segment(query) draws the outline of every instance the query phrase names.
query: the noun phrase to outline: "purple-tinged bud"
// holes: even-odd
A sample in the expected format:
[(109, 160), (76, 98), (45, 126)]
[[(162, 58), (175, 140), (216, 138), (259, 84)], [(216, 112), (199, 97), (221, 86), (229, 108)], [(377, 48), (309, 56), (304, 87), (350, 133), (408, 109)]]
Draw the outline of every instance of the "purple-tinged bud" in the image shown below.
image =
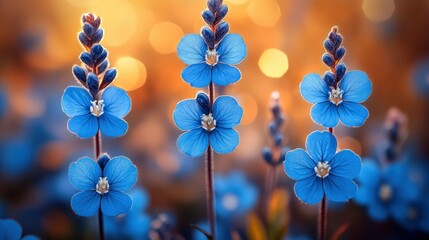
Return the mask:
[(220, 2), (222, 1), (216, 0), (208, 0), (207, 5), (210, 11), (214, 13), (217, 12), (222, 3)]
[(347, 70), (347, 68), (345, 64), (343, 63), (339, 63), (341, 64), (337, 65), (335, 70), (336, 72), (337, 81), (340, 81), (344, 76)]
[(330, 67), (334, 67), (335, 63), (335, 61), (333, 57), (332, 56), (332, 55), (326, 53), (322, 56), (322, 60), (326, 65)]
[(89, 23), (84, 23), (84, 25), (82, 27), (84, 33), (90, 38), (91, 38), (95, 31), (93, 26)]
[(265, 146), (262, 150), (262, 156), (265, 161), (270, 164), (274, 163), (273, 162), (273, 154), (270, 148), (266, 147)]
[(86, 71), (84, 69), (77, 65), (74, 65), (72, 69), (73, 75), (75, 76), (76, 80), (78, 80), (82, 85), (86, 86)]
[(90, 93), (94, 96), (98, 93), (99, 89), (99, 84), (98, 77), (92, 72), (88, 74), (87, 79), (87, 83)]
[(108, 52), (107, 50), (103, 49), (102, 53), (95, 59), (95, 64), (98, 65), (100, 64), (107, 58)]
[(207, 94), (201, 91), (197, 93), (196, 100), (199, 105), (203, 111), (206, 115), (210, 113), (210, 100)]
[(323, 77), (324, 82), (325, 81), (328, 86), (334, 86), (336, 79), (336, 77), (332, 72), (329, 71), (325, 72), (325, 73)]
[(228, 13), (228, 9), (227, 5), (222, 5), (218, 10), (214, 21), (214, 25), (218, 24), (226, 15)]
[(109, 161), (110, 161), (110, 158), (108, 154), (105, 153), (103, 154), (98, 158), (97, 162), (102, 170), (104, 170), (104, 168)]
[(339, 34), (337, 34), (335, 38), (334, 44), (335, 42), (335, 48), (339, 48), (339, 47), (341, 44), (343, 40), (342, 36)]
[(80, 56), (80, 60), (87, 65), (92, 65), (93, 63), (93, 59), (91, 54), (87, 52), (82, 52)]
[(330, 39), (326, 39), (324, 42), (324, 47), (328, 53), (332, 54), (332, 56), (335, 52), (335, 48), (334, 44)]
[(94, 44), (91, 48), (91, 50), (90, 51), (93, 58), (96, 59), (103, 53), (104, 48), (99, 44)]
[(284, 138), (282, 134), (280, 133), (276, 133), (274, 136), (275, 147), (276, 146), (278, 147), (282, 145)]
[(84, 32), (80, 32), (78, 35), (78, 38), (80, 42), (83, 46), (88, 47), (88, 48), (91, 47), (91, 42), (85, 34)]
[(100, 26), (101, 24), (101, 19), (102, 18), (98, 17), (94, 20), (93, 26), (96, 31)]
[(106, 60), (102, 62), (97, 68), (97, 73), (100, 74), (104, 72), (107, 68), (109, 64), (110, 63)]
[(215, 41), (214, 33), (207, 27), (203, 27), (201, 31), (201, 35), (203, 36), (204, 40), (209, 48), (210, 49), (214, 49)]
[(215, 35), (215, 42), (216, 44), (220, 42), (223, 38), (229, 31), (229, 24), (226, 22), (221, 22), (217, 27)]
[(103, 78), (102, 82), (100, 86), (100, 90), (104, 89), (105, 88), (111, 84), (116, 77), (117, 73), (116, 69), (112, 68), (113, 69), (108, 69), (105, 73), (103, 77)]
[(342, 59), (342, 58), (345, 54), (346, 51), (344, 47), (341, 47), (337, 49), (334, 55), (335, 59), (338, 60)]
[(104, 31), (103, 33), (103, 28), (102, 30), (101, 28), (97, 30), (93, 36), (93, 39), (92, 39), (94, 43), (99, 43), (103, 37)]
[(204, 10), (202, 13), (202, 16), (204, 20), (208, 25), (212, 25), (214, 21), (215, 17), (213, 13), (212, 12), (208, 10)]

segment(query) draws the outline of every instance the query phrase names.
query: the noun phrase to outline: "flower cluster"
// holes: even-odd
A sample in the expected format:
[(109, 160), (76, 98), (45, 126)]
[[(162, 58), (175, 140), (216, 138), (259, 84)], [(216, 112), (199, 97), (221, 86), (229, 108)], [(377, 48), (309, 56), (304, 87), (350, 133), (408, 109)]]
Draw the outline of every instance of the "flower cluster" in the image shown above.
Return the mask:
[(108, 52), (99, 43), (103, 36), (103, 31), (100, 27), (101, 19), (90, 13), (82, 16), (83, 26), (78, 38), (85, 50), (80, 56), (82, 66), (73, 65), (73, 73), (80, 86), (73, 86), (67, 87), (62, 97), (61, 103), (63, 111), (71, 118), (68, 122), (68, 127), (71, 132), (82, 138), (94, 137), (95, 147), (95, 160), (88, 157), (81, 158), (71, 164), (68, 172), (69, 180), (72, 186), (81, 192), (74, 195), (71, 200), (71, 207), (77, 215), (87, 217), (102, 213), (108, 216), (113, 216), (129, 212), (132, 205), (132, 199), (124, 192), (130, 190), (137, 181), (137, 169), (128, 158), (122, 156), (110, 158), (107, 154), (100, 155), (101, 149), (101, 138), (100, 133), (110, 137), (116, 137), (124, 135), (128, 128), (128, 124), (122, 119), (131, 109), (131, 100), (124, 90), (110, 85), (116, 77), (116, 69), (110, 69), (107, 58)]
[(307, 152), (302, 149), (298, 149), (288, 152), (285, 158), (284, 167), (288, 176), (297, 181), (294, 189), (298, 198), (304, 202), (311, 204), (319, 203), (324, 197), (332, 201), (343, 202), (353, 197), (357, 191), (357, 186), (352, 179), (358, 176), (361, 168), (361, 158), (350, 150), (344, 150), (337, 152), (337, 141), (333, 133), (333, 128), (341, 121), (346, 127), (360, 127), (368, 117), (368, 110), (360, 104), (368, 98), (371, 92), (372, 85), (365, 73), (360, 71), (353, 71), (347, 72), (346, 66), (339, 62), (345, 54), (345, 48), (341, 46), (342, 38), (337, 27), (333, 27), (324, 43), (326, 51), (322, 58), (323, 62), (329, 67), (330, 71), (326, 72), (323, 77), (314, 73), (305, 76), (299, 87), (303, 98), (314, 105), (311, 110), (311, 117), (316, 123), (328, 128), (330, 132), (313, 132), (307, 137), (306, 144)]
[(0, 239), (7, 240), (20, 240), (18, 239), (27, 240), (37, 240), (41, 239), (33, 235), (27, 235), (23, 237), (22, 236), (22, 228), (19, 223), (14, 220), (10, 219), (0, 219)]

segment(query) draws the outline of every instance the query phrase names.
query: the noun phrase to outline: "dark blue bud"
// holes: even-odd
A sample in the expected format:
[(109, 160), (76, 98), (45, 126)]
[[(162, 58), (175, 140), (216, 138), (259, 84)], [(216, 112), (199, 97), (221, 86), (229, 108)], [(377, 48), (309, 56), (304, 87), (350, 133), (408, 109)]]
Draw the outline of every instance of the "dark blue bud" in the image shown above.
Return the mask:
[(102, 170), (104, 170), (104, 168), (106, 165), (110, 160), (110, 158), (108, 154), (105, 153), (103, 154), (99, 157), (97, 162)]
[(339, 63), (341, 64), (337, 65), (335, 70), (336, 72), (337, 81), (340, 81), (343, 77), (345, 74), (347, 70), (347, 68), (345, 64), (343, 63)]
[(106, 60), (102, 62), (97, 68), (97, 73), (100, 74), (104, 72), (107, 68), (109, 64), (110, 63)]
[(93, 43), (97, 43), (101, 41), (103, 37), (104, 31), (103, 33), (103, 28), (102, 30), (101, 28), (97, 30), (93, 36)]
[(344, 47), (341, 47), (337, 49), (334, 55), (336, 60), (340, 60), (345, 54), (346, 51)]
[(332, 54), (332, 56), (335, 52), (335, 48), (334, 44), (330, 39), (326, 39), (324, 42), (324, 47), (328, 53)]
[(103, 53), (104, 48), (99, 44), (94, 44), (91, 48), (91, 50), (90, 51), (93, 58), (96, 59)]
[(331, 31), (328, 35), (328, 39), (332, 41), (334, 43), (335, 43), (337, 34), (333, 31)]
[(335, 63), (335, 61), (333, 57), (332, 56), (332, 55), (326, 53), (322, 56), (322, 60), (326, 65), (330, 67), (334, 67)]
[(82, 28), (85, 34), (86, 34), (90, 39), (94, 33), (94, 31), (95, 31), (93, 26), (89, 23), (85, 23)]
[(268, 130), (270, 134), (274, 136), (277, 132), (278, 130), (278, 126), (276, 122), (274, 121), (270, 121), (268, 125)]
[(82, 52), (80, 56), (80, 60), (87, 65), (92, 65), (93, 63), (93, 59), (90, 53), (86, 52)]
[(74, 65), (72, 69), (73, 74), (75, 77), (82, 85), (86, 86), (86, 71), (84, 69), (77, 65)]
[(100, 27), (101, 23), (101, 19), (102, 18), (98, 17), (94, 20), (93, 25), (94, 29), (96, 30)]
[(78, 36), (78, 38), (82, 45), (83, 45), (89, 48), (91, 46), (91, 42), (85, 34), (84, 32), (80, 32)]
[(275, 146), (279, 147), (280, 146), (282, 145), (284, 138), (282, 134), (280, 133), (276, 133), (274, 136), (274, 140)]
[(281, 110), (280, 106), (277, 104), (273, 106), (272, 105), (271, 109), (273, 116), (276, 118), (280, 116)]
[(201, 91), (197, 93), (196, 100), (199, 105), (203, 111), (206, 115), (210, 113), (210, 100), (207, 94)]
[(283, 162), (283, 160), (284, 162), (286, 157), (287, 151), (288, 153), (291, 149), (288, 147), (283, 147), (281, 150), (281, 151), (278, 162), (279, 164)]
[(323, 77), (324, 82), (325, 81), (328, 86), (334, 86), (336, 79), (336, 77), (332, 72), (329, 71), (325, 72), (325, 73)]
[(214, 25), (218, 24), (226, 15), (228, 13), (228, 9), (227, 5), (222, 5), (218, 10), (214, 21)]
[(264, 147), (262, 150), (262, 156), (265, 161), (270, 164), (274, 163), (273, 162), (273, 155), (271, 149), (267, 147)]
[(203, 36), (204, 40), (208, 46), (210, 48), (208, 49), (213, 49), (215, 44), (215, 40), (214, 33), (207, 27), (203, 27), (201, 31), (201, 35)]
[(208, 10), (204, 10), (202, 13), (202, 16), (204, 20), (208, 25), (212, 25), (214, 21), (215, 17), (213, 13), (212, 12)]
[(217, 27), (215, 35), (215, 40), (216, 44), (220, 42), (223, 38), (229, 31), (229, 24), (226, 22), (221, 22)]
[(218, 10), (222, 3), (220, 0), (208, 0), (207, 5), (210, 11), (214, 13), (217, 11), (218, 11)]
[(81, 19), (83, 24), (86, 23), (86, 14), (84, 14), (83, 16), (82, 14), (82, 19)]
[(341, 44), (343, 40), (342, 36), (339, 34), (337, 34), (335, 38), (334, 44), (335, 42), (335, 48), (338, 48)]
[(104, 89), (105, 88), (111, 84), (116, 77), (117, 73), (116, 69), (112, 68), (113, 69), (108, 69), (105, 73), (103, 77), (103, 78), (102, 82), (100, 86), (100, 90)]
[(87, 79), (87, 85), (89, 89), (91, 94), (94, 96), (98, 93), (99, 89), (99, 84), (98, 77), (92, 72), (88, 74)]
[(103, 49), (102, 53), (98, 56), (99, 57), (95, 59), (95, 64), (98, 65), (104, 61), (107, 57), (108, 54), (107, 50)]
[(385, 152), (386, 158), (390, 161), (392, 161), (396, 159), (397, 155), (396, 150), (393, 144), (391, 144), (386, 148)]
[(400, 123), (396, 121), (388, 131), (388, 137), (391, 142), (396, 144), (398, 142), (400, 134)]
[(285, 120), (285, 119), (284, 117), (280, 115), (281, 116), (277, 116), (276, 115), (275, 120), (279, 128), (281, 127)]

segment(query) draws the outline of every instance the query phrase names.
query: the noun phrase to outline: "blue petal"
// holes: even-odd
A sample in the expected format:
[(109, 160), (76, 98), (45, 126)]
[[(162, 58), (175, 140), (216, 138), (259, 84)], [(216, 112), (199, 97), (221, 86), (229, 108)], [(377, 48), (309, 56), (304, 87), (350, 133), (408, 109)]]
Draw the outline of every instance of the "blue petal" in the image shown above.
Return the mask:
[(319, 131), (314, 131), (307, 136), (306, 143), (306, 147), (307, 151), (312, 159), (317, 162), (330, 161), (334, 156), (336, 152), (337, 146), (337, 141), (335, 137), (330, 133), (326, 131), (321, 132)]
[(108, 183), (109, 181), (110, 189), (114, 191), (128, 191), (134, 186), (137, 181), (137, 169), (135, 165), (131, 161), (131, 160), (126, 157), (122, 156), (113, 157), (106, 165), (103, 171), (103, 176), (107, 178)]
[(36, 236), (32, 235), (28, 235), (24, 236), (21, 240), (39, 240), (41, 239)]
[(213, 117), (216, 121), (216, 126), (224, 128), (233, 128), (239, 124), (243, 115), (243, 110), (237, 102), (235, 98), (228, 96), (219, 96), (214, 102), (212, 111)]
[(235, 67), (228, 65), (220, 63), (216, 64), (218, 65), (213, 66), (213, 70), (212, 77), (213, 82), (221, 86), (226, 86), (230, 84), (232, 84), (240, 80), (241, 76), (241, 74), (239, 70)]
[(294, 149), (296, 150), (289, 151), (286, 155), (284, 163), (285, 170), (288, 176), (292, 179), (297, 180), (301, 180), (312, 176), (315, 175), (314, 167), (316, 166), (316, 162), (310, 158), (307, 152), (306, 152), (302, 149)]
[(19, 223), (14, 220), (10, 219), (0, 219), (0, 239), (7, 240), (18, 240), (21, 238), (22, 232), (22, 228)]
[(316, 123), (321, 125), (324, 127), (331, 128), (335, 127), (338, 123), (339, 119), (338, 112), (336, 105), (332, 103), (329, 101), (324, 101), (326, 102), (321, 102), (314, 105), (311, 109), (311, 117)]
[(131, 108), (131, 100), (126, 91), (120, 88), (112, 86), (110, 86), (104, 90), (101, 97), (104, 102), (105, 106), (104, 107), (104, 113), (109, 114), (115, 116), (119, 118), (122, 118), (128, 114)]
[(180, 101), (177, 105), (173, 113), (173, 119), (177, 127), (183, 131), (190, 130), (197, 128), (201, 126), (201, 120), (203, 112), (203, 111), (195, 99), (188, 99)]
[(90, 109), (92, 98), (88, 91), (81, 87), (71, 86), (66, 88), (62, 97), (61, 102), (61, 106), (63, 111), (67, 116), (71, 117), (88, 114), (90, 113)]
[(141, 187), (137, 187), (133, 189), (129, 194), (133, 201), (133, 206), (132, 211), (139, 212), (139, 213), (145, 209), (146, 209), (149, 203), (149, 197), (146, 191)]
[(353, 102), (343, 101), (342, 103), (337, 106), (338, 110), (339, 117), (342, 123), (347, 127), (358, 127), (362, 126), (368, 117), (369, 116), (369, 112), (368, 111), (365, 107), (358, 103)]
[(380, 180), (381, 175), (381, 171), (379, 166), (374, 160), (368, 159), (364, 159), (362, 162), (362, 168), (358, 177), (359, 183), (365, 185), (377, 185)]
[(235, 150), (239, 142), (239, 136), (237, 132), (233, 129), (229, 128), (223, 128), (217, 127), (209, 134), (210, 140), (210, 144), (215, 152), (219, 153), (220, 154), (225, 154), (230, 153)]
[(386, 220), (389, 216), (389, 212), (386, 205), (385, 205), (380, 202), (372, 202), (368, 207), (368, 212), (372, 219), (376, 220), (377, 221), (382, 221)]
[(77, 215), (86, 217), (95, 216), (98, 212), (100, 207), (100, 203), (101, 197), (97, 192), (93, 190), (88, 190), (90, 191), (86, 191), (80, 192), (74, 195), (71, 200), (71, 206), (73, 210)]
[(331, 175), (329, 175), (323, 179), (323, 187), (325, 192), (328, 199), (335, 202), (342, 202), (346, 201), (351, 198), (356, 194), (357, 190), (357, 186), (351, 179), (337, 176), (329, 174)]
[(77, 135), (78, 137), (83, 138), (87, 138), (95, 136), (99, 129), (99, 126), (97, 117), (96, 117), (91, 114), (87, 114), (85, 115), (75, 116), (68, 120), (68, 127), (69, 131)]
[(82, 157), (75, 162), (71, 163), (69, 167), (68, 174), (69, 181), (72, 186), (76, 189), (82, 191), (89, 190), (93, 190), (95, 189), (100, 177), (102, 176), (102, 172), (100, 166), (92, 159), (88, 157)]
[(341, 177), (352, 179), (358, 176), (362, 166), (360, 157), (350, 150), (343, 150), (339, 152), (329, 161), (329, 166), (331, 167), (330, 174)]
[(217, 48), (217, 51), (219, 55), (219, 62), (227, 64), (234, 65), (240, 63), (246, 56), (246, 46), (241, 36), (237, 34), (227, 34), (222, 40)]
[(343, 97), (346, 101), (350, 101), (360, 103), (365, 101), (370, 95), (372, 91), (372, 84), (367, 75), (367, 74), (361, 71), (348, 71), (345, 75), (339, 84), (339, 88), (344, 91), (343, 93)]
[[(149, 216), (145, 214), (131, 218), (127, 218), (124, 223), (123, 228), (124, 233), (133, 239), (148, 239), (148, 235), (149, 231), (151, 228), (151, 220), (150, 216)], [(133, 206), (135, 203), (135, 201), (133, 201)]]
[(323, 197), (324, 193), (323, 191), (322, 180), (318, 177), (315, 175), (311, 177), (297, 181), (294, 187), (294, 190), (297, 197), (302, 201), (308, 204), (315, 204), (321, 201)]
[(129, 195), (126, 194), (122, 192), (114, 191), (110, 191), (104, 195), (103, 196), (101, 200), (101, 208), (103, 213), (107, 216), (112, 216), (110, 217), (116, 216), (120, 214), (128, 213), (130, 210), (132, 206), (132, 200)]
[(105, 135), (111, 137), (119, 137), (125, 135), (128, 129), (128, 125), (127, 122), (122, 119), (112, 115), (105, 113), (99, 117), (99, 123), (101, 132)]
[(329, 99), (329, 95), (330, 89), (323, 79), (317, 74), (312, 73), (305, 76), (303, 80), (300, 85), (300, 91), (302, 96), (307, 102), (315, 104), (321, 102), (327, 101)]
[(205, 62), (205, 57), (207, 49), (207, 46), (203, 39), (200, 35), (196, 34), (188, 34), (182, 38), (177, 48), (178, 55), (179, 57), (184, 63), (189, 65), (198, 63)]
[(180, 151), (184, 153), (186, 155), (190, 157), (197, 157), (202, 156), (207, 149), (209, 143), (209, 139), (207, 131), (202, 128), (198, 128), (182, 134), (177, 140), (177, 145)]
[(194, 64), (190, 65), (183, 70), (182, 73), (182, 78), (193, 87), (200, 88), (208, 86), (211, 81), (211, 68), (208, 64), (204, 63)]

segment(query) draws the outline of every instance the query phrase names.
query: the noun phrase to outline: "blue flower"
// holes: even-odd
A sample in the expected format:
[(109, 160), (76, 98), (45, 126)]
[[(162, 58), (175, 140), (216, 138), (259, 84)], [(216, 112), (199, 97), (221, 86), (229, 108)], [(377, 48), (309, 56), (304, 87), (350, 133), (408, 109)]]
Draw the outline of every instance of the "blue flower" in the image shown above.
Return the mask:
[(96, 215), (101, 207), (101, 211), (108, 216), (114, 216), (129, 212), (132, 206), (132, 199), (124, 192), (130, 190), (137, 180), (137, 170), (136, 166), (132, 164), (131, 160), (123, 156), (115, 157), (109, 160), (108, 155), (102, 155), (97, 162), (88, 157), (84, 157), (71, 164), (69, 168), (69, 181), (74, 188), (81, 191), (73, 196), (71, 200), (71, 206), (77, 215), (87, 217)]
[(429, 196), (423, 196), (413, 202), (407, 204), (406, 207), (401, 207), (396, 211), (400, 211), (393, 215), (397, 221), (404, 227), (408, 230), (411, 231), (421, 230), (425, 232), (429, 233)]
[[(220, 221), (219, 218), (216, 222), (216, 238), (219, 239), (226, 240), (230, 240), (232, 239), (231, 235), (231, 226), (227, 224), (223, 221)], [(201, 231), (197, 230), (193, 230), (192, 240), (207, 240), (207, 238)], [(198, 226), (207, 232), (210, 232), (210, 227), (208, 221), (204, 221), (197, 224), (197, 226)]]
[[(234, 151), (239, 142), (239, 135), (233, 128), (238, 125), (241, 120), (243, 113), (242, 109), (234, 98), (229, 96), (221, 96), (215, 99), (211, 112), (194, 99), (188, 99), (181, 101), (177, 104), (173, 114), (173, 118), (175, 123), (178, 128), (186, 132), (181, 135), (177, 141), (177, 145), (180, 151), (191, 157), (197, 157), (202, 156), (210, 144), (214, 151), (220, 154), (226, 154)], [(199, 96), (206, 95), (199, 92)]]
[(377, 221), (381, 221), (385, 220), (390, 216), (395, 216), (395, 218), (401, 218), (407, 210), (409, 204), (417, 199), (419, 195), (419, 189), (416, 183), (410, 180), (408, 173), (409, 167), (405, 162), (397, 162), (389, 165), (382, 170), (375, 161), (367, 160), (363, 162), (362, 170), (358, 178), (358, 182), (360, 188), (354, 199), (357, 203), (368, 207), (368, 212), (371, 218)]
[(359, 174), (361, 167), (360, 157), (350, 150), (342, 150), (336, 153), (337, 145), (337, 140), (331, 133), (327, 132), (313, 131), (306, 139), (306, 152), (302, 149), (297, 149), (287, 152), (284, 163), (285, 171), (289, 177), (297, 181), (294, 188), (296, 196), (302, 201), (309, 204), (315, 204), (321, 201), (324, 195), (331, 201), (340, 202), (346, 201), (355, 195), (358, 186), (351, 180)]
[(429, 82), (428, 78), (429, 74), (429, 59), (425, 59), (416, 65), (413, 71), (413, 77), (412, 75), (413, 80), (414, 88), (421, 96), (429, 96)]
[(19, 223), (14, 220), (10, 219), (0, 219), (0, 239), (5, 240), (20, 240), (18, 239), (27, 240), (39, 240), (39, 238), (35, 236), (31, 235), (27, 235), (22, 238), (22, 228)]
[(248, 182), (244, 175), (240, 172), (232, 172), (226, 176), (216, 176), (215, 181), (215, 200), (216, 212), (219, 218), (225, 221), (226, 220), (243, 217), (254, 207), (257, 201), (257, 190), (255, 186)]
[(107, 235), (115, 239), (119, 239), (122, 237), (127, 237), (127, 239), (148, 239), (148, 234), (150, 229), (151, 223), (151, 217), (144, 212), (147, 207), (149, 202), (147, 192), (142, 188), (136, 188), (130, 192), (130, 196), (133, 201), (133, 205), (129, 213), (125, 214), (124, 216), (112, 217), (105, 217), (105, 230)]
[(131, 108), (131, 102), (129, 97), (124, 90), (116, 87), (108, 87), (103, 92), (100, 99), (94, 99), (88, 91), (81, 87), (71, 86), (66, 89), (62, 97), (61, 103), (63, 111), (71, 118), (68, 122), (68, 127), (71, 132), (82, 138), (87, 138), (95, 136), (100, 128), (103, 134), (110, 137), (118, 137), (124, 135), (128, 128), (128, 124), (122, 118), (127, 115)]
[(224, 86), (237, 82), (241, 77), (241, 73), (236, 67), (232, 66), (240, 63), (246, 57), (246, 46), (241, 36), (236, 34), (227, 34), (218, 45), (218, 46), (211, 50), (207, 46), (203, 38), (197, 34), (188, 34), (182, 38), (177, 48), (179, 58), (186, 64), (189, 65), (182, 72), (182, 78), (193, 87), (207, 87), (212, 81), (216, 84)]
[(363, 106), (360, 103), (364, 102), (370, 95), (372, 90), (372, 85), (366, 74), (361, 71), (348, 71), (339, 83), (337, 87), (331, 87), (317, 74), (312, 74), (306, 75), (300, 85), (300, 92), (304, 99), (310, 103), (315, 104), (311, 109), (311, 116), (314, 121), (324, 127), (331, 128), (335, 127), (338, 124), (339, 120), (347, 127), (361, 127), (369, 115), (368, 110)]

